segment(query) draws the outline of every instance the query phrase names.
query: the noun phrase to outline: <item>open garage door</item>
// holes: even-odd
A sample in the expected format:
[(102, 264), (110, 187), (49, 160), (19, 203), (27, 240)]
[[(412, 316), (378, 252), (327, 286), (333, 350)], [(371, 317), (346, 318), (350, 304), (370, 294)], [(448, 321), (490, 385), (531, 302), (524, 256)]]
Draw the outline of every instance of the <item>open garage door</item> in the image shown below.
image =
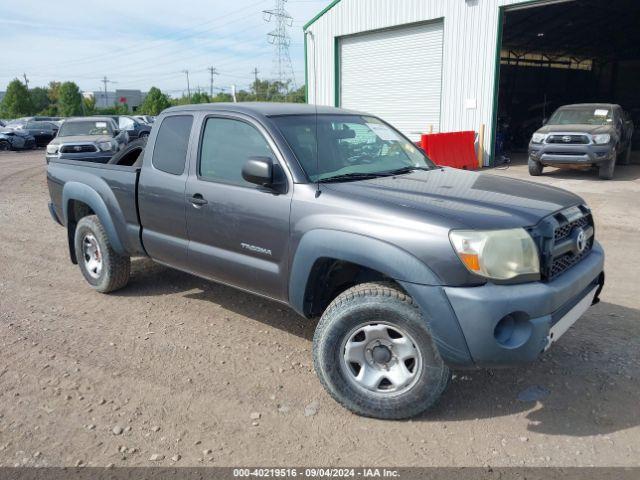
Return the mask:
[(443, 49), (443, 23), (441, 22), (398, 28), (342, 38), (339, 42), (339, 84), (340, 106), (372, 113), (383, 118), (412, 139), (417, 140), (420, 134), (431, 130), (440, 131), (440, 116)]
[(502, 149), (506, 155), (525, 151), (531, 136), (559, 106), (577, 103), (616, 103), (621, 105), (635, 121), (636, 131), (634, 147), (639, 148), (640, 128), (640, 18), (640, 0), (575, 0), (552, 3), (539, 3), (505, 10), (503, 19), (500, 70), (496, 153), (499, 158)]

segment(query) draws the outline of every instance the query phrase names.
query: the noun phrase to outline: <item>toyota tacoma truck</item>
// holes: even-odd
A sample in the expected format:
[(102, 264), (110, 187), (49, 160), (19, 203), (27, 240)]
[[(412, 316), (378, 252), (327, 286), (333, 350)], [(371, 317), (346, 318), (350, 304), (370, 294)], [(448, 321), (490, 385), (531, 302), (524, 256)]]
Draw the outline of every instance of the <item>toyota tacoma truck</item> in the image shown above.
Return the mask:
[(91, 287), (105, 293), (125, 287), (129, 279), (131, 257), (148, 257), (161, 264), (281, 302), (306, 318), (319, 318), (313, 341), (313, 361), (320, 381), (333, 398), (355, 413), (380, 418), (407, 418), (431, 408), (447, 386), (453, 369), (513, 366), (538, 359), (597, 300), (604, 283), (604, 252), (597, 241), (593, 213), (580, 197), (557, 188), (486, 174), (439, 167), (397, 130), (373, 115), (333, 108), (265, 103), (179, 106), (165, 110), (158, 119), (141, 156), (127, 165), (89, 163), (55, 158), (47, 167), (51, 215), (66, 231), (70, 257)]
[(543, 127), (533, 134), (529, 146), (529, 158), (528, 163), (529, 173), (533, 176), (541, 175), (545, 166), (550, 166), (562, 168), (580, 166), (597, 168), (601, 179), (612, 179), (617, 162), (623, 165), (629, 164), (631, 156), (634, 127), (629, 117), (619, 105), (607, 104), (575, 104), (561, 107), (553, 114)]
[(46, 158), (47, 164), (53, 159), (79, 160), (91, 162), (104, 163), (108, 162), (113, 155), (121, 150), (128, 142), (127, 133), (119, 129), (114, 120), (109, 117), (78, 117), (65, 120), (62, 124), (56, 137), (46, 146)]

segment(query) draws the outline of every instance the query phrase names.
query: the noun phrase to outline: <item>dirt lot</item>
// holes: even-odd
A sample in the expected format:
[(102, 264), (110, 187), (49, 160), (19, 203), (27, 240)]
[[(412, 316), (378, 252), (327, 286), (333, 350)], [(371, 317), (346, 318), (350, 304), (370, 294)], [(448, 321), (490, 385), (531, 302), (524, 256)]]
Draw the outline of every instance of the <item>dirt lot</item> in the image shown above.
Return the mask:
[[(599, 238), (607, 252), (607, 285), (600, 305), (595, 307), (541, 360), (527, 368), (514, 370), (459, 372), (435, 410), (413, 421), (393, 422), (359, 418), (339, 407), (323, 391), (312, 370), (310, 352), (314, 325), (279, 305), (143, 261), (135, 261), (129, 287), (109, 296), (94, 293), (68, 259), (65, 232), (49, 218), (43, 151), (0, 154), (0, 465), (184, 465), (405, 466), (520, 465), (537, 466), (640, 465), (640, 294), (638, 264), (640, 221), (640, 164), (620, 169), (616, 181), (604, 182), (584, 172), (553, 172), (537, 180), (581, 193), (595, 210)], [(501, 175), (529, 178), (524, 165), (494, 172)], [(517, 398), (532, 386), (538, 391), (539, 401), (522, 401)]]

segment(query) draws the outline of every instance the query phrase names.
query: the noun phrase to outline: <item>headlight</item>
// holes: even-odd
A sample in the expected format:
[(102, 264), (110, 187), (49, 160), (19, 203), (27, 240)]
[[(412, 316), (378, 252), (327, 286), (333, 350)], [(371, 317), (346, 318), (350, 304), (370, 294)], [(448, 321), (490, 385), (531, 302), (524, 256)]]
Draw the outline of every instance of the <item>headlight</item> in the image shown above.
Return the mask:
[(609, 134), (599, 134), (592, 137), (595, 144), (601, 145), (609, 143), (611, 139), (611, 135)]
[(115, 144), (111, 142), (99, 142), (98, 145), (99, 149), (106, 152), (109, 151), (114, 150), (115, 148)]
[(56, 154), (58, 153), (59, 145), (53, 144), (55, 145), (47, 145), (46, 150), (47, 153), (50, 154)]
[(546, 134), (538, 133), (534, 133), (532, 137), (532, 143), (543, 143), (547, 136)]
[(536, 245), (530, 235), (522, 228), (488, 231), (460, 230), (450, 232), (450, 240), (458, 256), (467, 269), (474, 273), (491, 279), (502, 280), (508, 280), (523, 275), (540, 273), (539, 257)]

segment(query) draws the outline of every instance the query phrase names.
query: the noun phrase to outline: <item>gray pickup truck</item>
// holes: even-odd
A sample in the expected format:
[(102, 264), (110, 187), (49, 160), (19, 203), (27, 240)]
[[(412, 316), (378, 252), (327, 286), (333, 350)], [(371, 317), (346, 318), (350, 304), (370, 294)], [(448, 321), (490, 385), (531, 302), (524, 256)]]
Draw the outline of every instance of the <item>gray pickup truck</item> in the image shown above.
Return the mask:
[(432, 406), (449, 383), (451, 369), (512, 366), (537, 359), (597, 300), (604, 283), (604, 252), (597, 241), (593, 215), (581, 197), (559, 189), (503, 177), (438, 167), (398, 131), (374, 116), (335, 108), (272, 104), (217, 104), (169, 108), (158, 119), (142, 155), (124, 165), (103, 165), (56, 159), (47, 166), (51, 216), (66, 229), (71, 261), (78, 264), (86, 281), (100, 293), (125, 287), (130, 276), (130, 257), (147, 257), (168, 266), (285, 303), (305, 318), (320, 318), (313, 341), (314, 366), (323, 386), (339, 403), (359, 414), (381, 418), (408, 418)]
[(575, 104), (561, 107), (555, 112), (542, 128), (533, 134), (529, 147), (528, 172), (533, 176), (541, 175), (545, 166), (562, 167), (584, 166), (598, 168), (600, 178), (609, 180), (613, 178), (615, 168), (617, 163), (625, 165), (630, 163), (634, 125), (627, 113), (619, 105), (609, 104)]

